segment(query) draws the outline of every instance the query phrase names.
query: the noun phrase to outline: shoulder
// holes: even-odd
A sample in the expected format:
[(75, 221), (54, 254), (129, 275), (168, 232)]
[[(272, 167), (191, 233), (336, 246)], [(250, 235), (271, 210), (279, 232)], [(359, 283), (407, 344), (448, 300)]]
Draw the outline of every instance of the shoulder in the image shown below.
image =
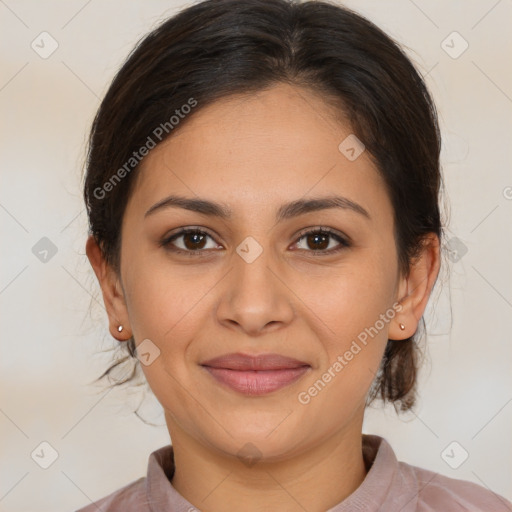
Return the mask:
[(88, 505), (75, 512), (149, 512), (154, 509), (149, 504), (162, 503), (171, 504), (180, 502), (179, 496), (170, 483), (174, 469), (174, 460), (173, 449), (171, 445), (166, 445), (152, 452), (149, 457), (146, 476), (137, 479), (95, 502)]
[(457, 512), (490, 512), (512, 512), (512, 503), (503, 497), (480, 485), (469, 481), (452, 478), (402, 462), (398, 462), (404, 481), (414, 481), (417, 488), (417, 505), (416, 510), (419, 512), (437, 510), (441, 510)]
[(150, 511), (147, 507), (146, 482), (146, 477), (141, 477), (106, 496), (76, 511), (77, 512), (98, 512), (99, 509), (102, 512), (125, 512), (129, 510), (136, 510), (140, 512)]
[[(512, 503), (484, 486), (465, 480), (451, 478), (429, 470), (398, 461), (390, 444), (383, 437), (372, 435), (365, 435), (363, 439), (363, 456), (370, 467), (366, 478), (347, 505), (357, 505), (364, 502), (367, 510), (377, 511), (376, 503), (379, 511), (426, 512), (440, 511), (445, 512), (512, 512)], [(353, 510), (355, 507), (346, 507), (339, 510)]]

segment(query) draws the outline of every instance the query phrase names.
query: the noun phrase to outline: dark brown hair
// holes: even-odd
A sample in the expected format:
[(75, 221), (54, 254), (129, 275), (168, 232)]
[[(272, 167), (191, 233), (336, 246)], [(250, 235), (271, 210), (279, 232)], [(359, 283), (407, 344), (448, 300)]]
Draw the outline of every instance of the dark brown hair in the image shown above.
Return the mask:
[[(339, 5), (323, 1), (263, 0), (206, 0), (188, 7), (165, 21), (139, 41), (113, 80), (95, 117), (90, 134), (84, 190), (90, 230), (108, 263), (119, 273), (122, 219), (139, 166), (140, 148), (169, 137), (201, 109), (221, 98), (263, 90), (279, 83), (287, 83), (314, 91), (349, 121), (354, 133), (362, 141), (384, 179), (394, 209), (396, 241), (401, 272), (407, 272), (428, 233), (442, 234), (439, 205), (440, 175), (440, 135), (435, 107), (422, 78), (399, 45), (367, 19)], [(419, 347), (412, 337), (402, 341), (388, 341), (380, 368), (368, 396), (368, 403), (378, 397), (408, 410), (414, 404)], [(115, 362), (100, 378), (107, 376), (120, 363), (135, 356), (135, 344), (132, 337), (125, 345), (129, 355)]]

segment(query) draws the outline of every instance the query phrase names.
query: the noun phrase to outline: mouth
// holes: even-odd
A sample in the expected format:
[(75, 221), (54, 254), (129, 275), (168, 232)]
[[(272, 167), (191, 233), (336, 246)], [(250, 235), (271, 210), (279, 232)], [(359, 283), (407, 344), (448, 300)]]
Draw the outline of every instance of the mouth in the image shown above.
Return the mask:
[(259, 396), (273, 392), (292, 384), (302, 377), (311, 367), (308, 363), (276, 354), (266, 354), (254, 356), (238, 353), (234, 353), (218, 357), (207, 361), (201, 364), (215, 380), (231, 389), (246, 395)]

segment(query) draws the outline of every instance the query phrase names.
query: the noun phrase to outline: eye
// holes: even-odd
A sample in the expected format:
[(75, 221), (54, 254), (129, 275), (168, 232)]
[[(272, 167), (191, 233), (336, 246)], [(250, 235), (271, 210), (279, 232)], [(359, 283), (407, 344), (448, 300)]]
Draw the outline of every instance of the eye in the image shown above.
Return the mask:
[(218, 248), (218, 244), (214, 243), (208, 248), (206, 242), (209, 237), (213, 242), (213, 238), (206, 232), (197, 228), (186, 228), (166, 238), (160, 242), (160, 245), (175, 252), (191, 255), (199, 255), (203, 249), (214, 249)]
[[(349, 242), (339, 234), (328, 228), (321, 227), (319, 228), (301, 233), (297, 245), (304, 239), (305, 241), (306, 249), (300, 248), (299, 249), (309, 252), (317, 253), (332, 254), (350, 246)], [(338, 246), (330, 246), (333, 239), (338, 242)]]
[[(210, 234), (205, 231), (198, 228), (185, 228), (161, 241), (159, 245), (171, 251), (192, 256), (202, 256), (206, 249), (217, 249), (220, 247), (215, 242)], [(299, 249), (316, 254), (332, 254), (350, 246), (350, 244), (346, 239), (336, 232), (329, 228), (320, 227), (315, 229), (301, 232), (297, 241), (294, 245), (300, 245), (301, 240), (305, 240), (306, 248), (300, 246)], [(334, 239), (339, 245), (332, 247), (331, 243)], [(209, 248), (207, 245), (208, 237), (212, 242)]]

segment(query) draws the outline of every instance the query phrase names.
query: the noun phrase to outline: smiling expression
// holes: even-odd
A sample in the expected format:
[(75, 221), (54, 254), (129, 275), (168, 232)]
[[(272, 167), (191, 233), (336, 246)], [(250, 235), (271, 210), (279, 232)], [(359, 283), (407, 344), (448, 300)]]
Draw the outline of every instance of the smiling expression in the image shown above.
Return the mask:
[[(164, 408), (169, 429), (188, 432), (196, 441), (234, 454), (249, 440), (270, 457), (279, 457), (309, 448), (320, 440), (349, 428), (360, 429), (366, 395), (381, 361), (391, 323), (384, 326), (306, 406), (296, 398), (318, 380), (349, 347), (362, 331), (370, 326), (399, 299), (398, 258), (394, 235), (393, 209), (383, 180), (366, 151), (352, 162), (337, 148), (352, 132), (349, 124), (334, 118), (332, 109), (314, 93), (283, 84), (250, 96), (232, 96), (197, 111), (178, 132), (155, 148), (143, 161), (122, 222), (121, 279), (130, 326), (137, 344), (148, 338), (161, 351), (157, 358), (143, 369), (150, 386)], [(257, 360), (260, 366), (234, 368), (241, 361), (253, 365), (252, 356), (267, 356), (272, 354), (295, 360), (295, 366), (268, 366), (273, 358)], [(220, 362), (215, 369), (204, 363), (229, 354), (239, 354)], [(267, 370), (267, 375), (256, 376), (254, 369)]]

